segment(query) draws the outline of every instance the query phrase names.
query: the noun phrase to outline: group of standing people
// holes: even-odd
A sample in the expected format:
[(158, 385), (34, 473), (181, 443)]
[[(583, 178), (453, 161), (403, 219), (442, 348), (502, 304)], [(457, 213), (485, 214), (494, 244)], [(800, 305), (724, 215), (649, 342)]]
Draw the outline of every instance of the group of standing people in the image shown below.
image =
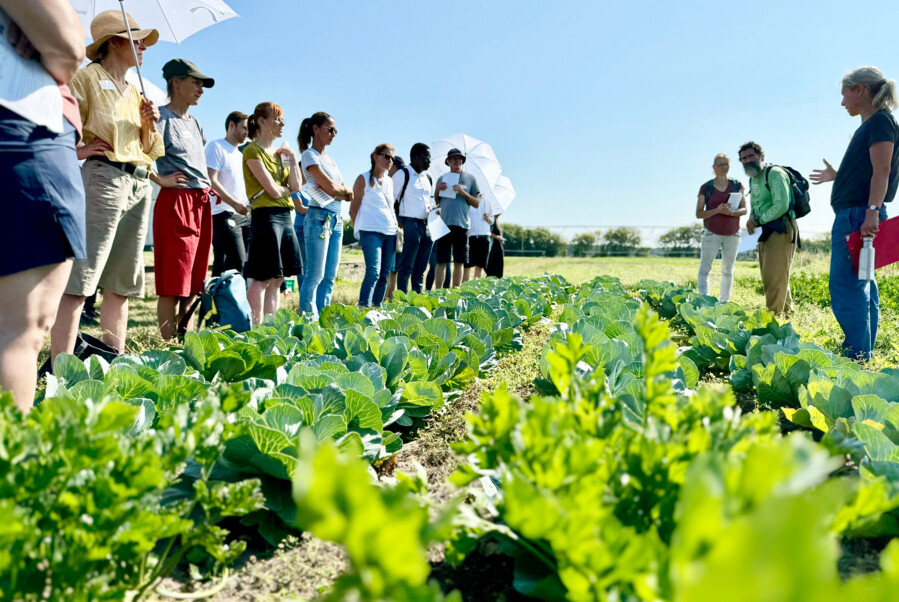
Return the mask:
[[(899, 125), (892, 113), (899, 105), (896, 81), (887, 79), (877, 68), (868, 66), (853, 70), (842, 79), (842, 105), (851, 117), (860, 117), (862, 122), (854, 134), (837, 170), (826, 161), (824, 169), (814, 170), (808, 177), (814, 185), (832, 181), (831, 204), (835, 217), (832, 229), (829, 284), (832, 310), (844, 333), (843, 354), (854, 359), (870, 359), (876, 342), (879, 320), (879, 294), (876, 280), (860, 279), (846, 243), (848, 234), (860, 231), (862, 237), (874, 238), (887, 215), (885, 204), (894, 200), (899, 183)], [(759, 143), (747, 142), (739, 148), (739, 158), (750, 183), (751, 208), (747, 210), (743, 186), (739, 181), (727, 179), (729, 160), (725, 154), (716, 155), (713, 165), (715, 177), (700, 188), (695, 217), (704, 220), (698, 286), (700, 294), (708, 294), (709, 269), (720, 251), (722, 260), (721, 303), (729, 299), (733, 281), (733, 269), (740, 240), (740, 216), (750, 214), (746, 224), (749, 235), (759, 228), (758, 259), (768, 309), (780, 316), (790, 315), (793, 307), (790, 285), (790, 273), (794, 254), (799, 244), (799, 229), (796, 221), (794, 176), (784, 167), (765, 163), (765, 155)], [(737, 209), (727, 202), (733, 192), (742, 195)]]
[[(411, 167), (395, 168), (393, 147), (382, 143), (371, 155), (371, 168), (349, 189), (327, 148), (338, 134), (334, 118), (320, 111), (302, 121), (297, 138), (299, 155), (286, 143), (276, 147), (286, 128), (283, 108), (272, 102), (259, 103), (250, 116), (235, 110), (226, 118), (224, 138), (208, 143), (203, 128), (189, 111), (216, 82), (190, 61), (174, 58), (162, 67), (170, 102), (159, 108), (125, 80), (128, 70), (142, 63), (143, 54), (159, 40), (159, 34), (117, 10), (100, 13), (91, 23), (92, 43), (85, 48), (83, 28), (67, 0), (37, 0), (27, 3), (0, 0), (0, 60), (35, 74), (28, 102), (0, 97), (0, 165), (8, 191), (4, 212), (18, 226), (0, 240), (0, 387), (12, 391), (19, 407), (28, 410), (34, 397), (37, 356), (49, 332), (52, 358), (75, 349), (84, 301), (103, 289), (100, 322), (104, 342), (114, 352), (124, 352), (130, 298), (143, 297), (145, 285), (144, 246), (152, 215), (158, 323), (163, 338), (169, 341), (187, 328), (191, 309), (206, 280), (211, 248), (215, 248), (214, 274), (241, 269), (249, 283), (247, 294), (255, 324), (279, 309), (283, 279), (297, 275), (300, 282), (300, 310), (315, 317), (331, 300), (342, 248), (342, 203), (347, 202), (367, 263), (360, 294), (360, 306), (380, 305), (394, 264), (396, 234), (406, 230), (406, 245), (399, 257), (398, 289), (406, 291), (409, 277), (419, 292), (431, 249), (426, 217), (437, 203), (453, 234), (439, 246), (441, 269), (452, 259), (458, 286), (468, 261), (469, 208), (481, 204), (476, 180), (463, 172), (452, 194), (433, 200), (447, 185), (429, 179), (430, 152), (425, 144), (413, 146)], [(455, 150), (447, 162), (459, 174), (465, 157)], [(151, 182), (161, 188), (154, 207)], [(91, 64), (78, 70), (86, 55)]]

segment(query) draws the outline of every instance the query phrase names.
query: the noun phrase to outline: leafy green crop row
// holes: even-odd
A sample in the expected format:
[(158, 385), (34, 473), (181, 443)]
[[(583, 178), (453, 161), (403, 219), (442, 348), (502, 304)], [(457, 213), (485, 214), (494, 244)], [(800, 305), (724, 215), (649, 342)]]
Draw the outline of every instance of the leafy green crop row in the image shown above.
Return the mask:
[[(696, 386), (698, 368), (685, 349), (679, 355), (663, 322), (604, 278), (583, 287), (568, 307), (541, 365), (547, 397), (534, 397), (526, 404), (501, 391), (486, 399), (480, 415), (470, 417), (471, 435), (459, 448), (469, 460), (454, 477), (458, 485), (479, 483), (479, 513), (472, 513), (447, 557), (460, 561), (483, 538), (493, 539), (516, 561), (515, 588), (527, 595), (544, 600), (821, 600), (890, 599), (899, 580), (899, 546), (894, 541), (883, 554), (883, 575), (841, 582), (836, 569), (837, 534), (857, 532), (881, 523), (891, 495), (884, 481), (849, 476), (831, 477), (844, 461), (803, 433), (782, 437), (773, 411), (742, 415), (730, 390)], [(783, 327), (761, 313), (739, 321), (748, 341), (760, 340)], [(653, 302), (676, 312), (685, 304), (675, 298), (689, 293), (658, 289)], [(673, 314), (685, 324), (697, 319), (689, 310)], [(733, 357), (746, 349), (722, 349)], [(720, 364), (710, 360), (704, 370)]]
[(739, 393), (754, 393), (761, 403), (781, 410), (788, 420), (802, 427), (824, 432), (821, 442), (836, 456), (849, 456), (860, 468), (860, 474), (869, 490), (866, 494), (871, 515), (879, 518), (852, 526), (856, 534), (899, 536), (899, 421), (899, 370), (888, 368), (878, 372), (865, 371), (855, 362), (835, 355), (811, 343), (801, 342), (789, 323), (780, 325), (771, 313), (761, 309), (750, 314), (735, 304), (714, 304), (711, 299), (672, 285), (658, 284), (643, 291), (644, 297), (656, 304), (666, 299), (676, 306), (677, 315), (692, 332), (691, 347), (682, 349), (683, 356), (694, 359), (701, 370), (729, 370), (732, 388)]
[(547, 317), (554, 303), (569, 297), (569, 285), (549, 277), (531, 281), (493, 281), (475, 284), (460, 292), (403, 297), (377, 312), (342, 306), (327, 307), (316, 324), (282, 309), (270, 323), (243, 334), (220, 330), (187, 334), (183, 347), (120, 357), (109, 363), (95, 356), (86, 361), (60, 355), (39, 406), (25, 418), (5, 398), (0, 426), (3, 435), (0, 453), (1, 503), (10, 518), (0, 530), (0, 597), (16, 599), (116, 599), (148, 592), (185, 557), (200, 549), (224, 567), (241, 553), (245, 544), (229, 542), (223, 519), (237, 517), (272, 542), (301, 527), (290, 485), (299, 468), (301, 433), (371, 464), (396, 454), (429, 415), (457, 397), (473, 380), (493, 368), (499, 355), (521, 348), (521, 327)]

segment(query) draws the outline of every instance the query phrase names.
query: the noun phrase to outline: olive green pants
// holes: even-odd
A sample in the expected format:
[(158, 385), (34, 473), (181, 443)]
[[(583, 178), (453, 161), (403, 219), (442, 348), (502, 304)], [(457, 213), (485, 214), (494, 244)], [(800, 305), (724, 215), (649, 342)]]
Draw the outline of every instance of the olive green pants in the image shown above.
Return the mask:
[(793, 257), (797, 246), (796, 225), (795, 220), (788, 220), (786, 234), (774, 233), (765, 241), (758, 244), (758, 258), (766, 299), (767, 308), (778, 316), (788, 316), (792, 310), (792, 300), (790, 288), (790, 274)]

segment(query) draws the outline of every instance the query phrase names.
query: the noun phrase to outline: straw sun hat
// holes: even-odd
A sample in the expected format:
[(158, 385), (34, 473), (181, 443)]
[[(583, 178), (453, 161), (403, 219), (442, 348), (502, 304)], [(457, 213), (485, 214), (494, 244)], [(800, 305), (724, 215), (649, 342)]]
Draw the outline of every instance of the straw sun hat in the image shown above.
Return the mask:
[(133, 40), (143, 40), (145, 45), (149, 47), (155, 44), (159, 38), (159, 32), (155, 29), (141, 29), (131, 15), (127, 15), (128, 21), (128, 27), (125, 26), (121, 11), (115, 10), (109, 10), (99, 14), (92, 20), (90, 28), (93, 41), (86, 49), (87, 59), (96, 60), (101, 46), (112, 37), (119, 37), (128, 39), (128, 29), (130, 29)]

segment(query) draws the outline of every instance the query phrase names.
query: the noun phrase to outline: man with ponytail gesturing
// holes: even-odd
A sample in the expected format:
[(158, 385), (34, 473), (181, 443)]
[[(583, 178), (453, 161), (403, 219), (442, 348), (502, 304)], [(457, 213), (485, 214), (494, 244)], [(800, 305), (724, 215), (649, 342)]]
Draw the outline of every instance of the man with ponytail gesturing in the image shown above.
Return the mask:
[(302, 121), (298, 136), (298, 141), (302, 156), (303, 175), (307, 184), (303, 188), (311, 198), (304, 222), (307, 267), (300, 293), (300, 310), (317, 317), (322, 308), (329, 305), (339, 265), (342, 243), (343, 225), (341, 217), (341, 201), (352, 202), (354, 193), (347, 188), (336, 163), (326, 152), (326, 147), (332, 143), (337, 134), (336, 124), (331, 116), (323, 112), (318, 112)]
[(836, 215), (832, 230), (832, 245), (829, 284), (833, 312), (845, 334), (842, 350), (844, 355), (856, 359), (870, 359), (876, 340), (879, 318), (879, 294), (876, 281), (859, 280), (845, 241), (847, 234), (860, 230), (863, 237), (874, 237), (878, 231), (880, 222), (886, 219), (885, 203), (891, 202), (896, 194), (899, 169), (899, 126), (892, 113), (899, 104), (896, 82), (885, 78), (875, 67), (862, 67), (846, 75), (842, 81), (842, 104), (851, 117), (860, 116), (862, 123), (853, 135), (838, 171), (825, 161), (826, 169), (813, 171), (809, 179), (815, 184), (832, 181), (831, 205)]

